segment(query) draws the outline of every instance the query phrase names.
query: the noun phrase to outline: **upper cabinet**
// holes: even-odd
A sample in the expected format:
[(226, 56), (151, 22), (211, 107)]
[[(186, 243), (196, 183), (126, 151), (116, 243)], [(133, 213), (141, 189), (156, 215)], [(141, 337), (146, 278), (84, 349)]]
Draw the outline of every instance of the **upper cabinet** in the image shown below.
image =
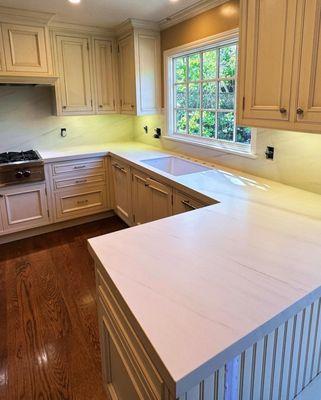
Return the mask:
[(31, 26), (14, 24), (2, 24), (2, 31), (5, 54), (5, 63), (7, 72), (17, 72), (30, 73), (49, 74), (49, 65), (47, 31), (46, 27)]
[(49, 36), (48, 23), (53, 15), (48, 13), (42, 13), (30, 12), (1, 7), (0, 12), (0, 75), (5, 76), (37, 76), (39, 77), (52, 75), (52, 63)]
[(238, 124), (242, 125), (293, 130), (321, 132), (321, 97), (319, 88), (321, 88), (321, 63), (320, 26), (321, 0), (295, 0), (291, 1), (285, 0), (272, 1), (260, 0), (243, 0), (241, 10), (240, 58), (238, 100)]
[(161, 94), (160, 71), (161, 67), (160, 36), (159, 29), (156, 24), (143, 22), (134, 20), (129, 20), (120, 27), (118, 43), (118, 50), (120, 101), (120, 111), (125, 114), (145, 115), (158, 113), (161, 108)]
[(89, 39), (85, 37), (77, 37), (56, 35), (57, 60), (57, 71), (60, 78), (57, 84), (58, 93), (57, 94), (57, 110), (59, 114), (89, 114), (94, 112), (90, 67), (89, 46)]
[(114, 71), (115, 71), (115, 59), (113, 55), (114, 51), (113, 40), (94, 39), (94, 53), (95, 75), (95, 82), (97, 98), (97, 114), (103, 114), (116, 111), (115, 88), (116, 83)]

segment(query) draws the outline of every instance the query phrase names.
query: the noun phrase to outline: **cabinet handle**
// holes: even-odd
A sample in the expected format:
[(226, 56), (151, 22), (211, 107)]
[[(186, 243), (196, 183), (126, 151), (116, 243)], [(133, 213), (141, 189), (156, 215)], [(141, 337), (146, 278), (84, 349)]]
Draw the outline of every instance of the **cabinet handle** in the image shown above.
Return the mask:
[(303, 115), (304, 114), (304, 110), (301, 108), (297, 108), (297, 111), (296, 111), (298, 115)]
[(280, 111), (281, 114), (286, 114), (287, 113), (287, 109), (283, 107), (281, 107), (279, 111)]
[(83, 180), (77, 180), (74, 182), (78, 184), (79, 183), (85, 183), (88, 181), (85, 179)]
[(131, 105), (131, 108), (134, 109), (134, 105)]
[(64, 109), (66, 109), (68, 107), (64, 105), (64, 106), (61, 107)]
[(113, 168), (114, 167), (119, 170), (123, 172), (127, 171), (125, 169), (125, 168), (122, 167), (117, 164), (113, 164)]
[(198, 208), (196, 207), (191, 204), (190, 203), (188, 200), (184, 200), (180, 202), (182, 203), (182, 204), (188, 207), (193, 210), (195, 210)]
[(79, 205), (86, 204), (88, 203), (88, 200), (81, 200), (77, 201), (78, 206)]
[(0, 194), (0, 198), (4, 198), (4, 195), (2, 194)]
[(82, 165), (78, 166), (74, 166), (74, 169), (82, 169), (86, 167), (86, 165)]
[(103, 105), (99, 105), (99, 108), (103, 108)]

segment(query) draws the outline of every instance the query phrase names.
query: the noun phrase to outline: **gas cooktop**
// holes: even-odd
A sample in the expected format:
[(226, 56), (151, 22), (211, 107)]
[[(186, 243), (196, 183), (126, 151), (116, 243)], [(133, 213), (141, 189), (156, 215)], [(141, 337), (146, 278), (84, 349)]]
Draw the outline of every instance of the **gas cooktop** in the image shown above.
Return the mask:
[(0, 164), (7, 164), (25, 162), (36, 161), (41, 160), (39, 153), (33, 150), (27, 150), (29, 151), (13, 152), (8, 152), (0, 153)]

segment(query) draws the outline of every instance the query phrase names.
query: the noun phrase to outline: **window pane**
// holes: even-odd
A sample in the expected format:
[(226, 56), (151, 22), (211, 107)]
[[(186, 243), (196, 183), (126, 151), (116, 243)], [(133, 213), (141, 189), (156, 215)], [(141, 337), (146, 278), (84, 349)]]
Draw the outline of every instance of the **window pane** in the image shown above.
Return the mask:
[(215, 135), (216, 113), (212, 111), (204, 111), (202, 115), (203, 115), (202, 120), (202, 136), (207, 137), (213, 138), (216, 136)]
[(234, 109), (235, 99), (235, 81), (233, 80), (225, 80), (219, 82), (219, 108), (222, 109)]
[(187, 133), (194, 135), (200, 135), (200, 111), (198, 110), (194, 111), (189, 111), (189, 132)]
[(176, 85), (176, 96), (175, 94), (176, 102), (176, 107), (179, 108), (186, 108), (187, 100), (187, 89), (186, 85)]
[(243, 143), (250, 143), (251, 141), (251, 128), (245, 127), (241, 127), (237, 126), (236, 133), (236, 142)]
[(186, 133), (187, 121), (187, 112), (184, 110), (176, 110), (176, 132), (179, 133)]
[(215, 109), (216, 107), (216, 89), (217, 83), (215, 82), (207, 82), (202, 84), (202, 90), (203, 90), (202, 94), (203, 98), (202, 99), (203, 101), (202, 108), (207, 109)]
[(216, 78), (217, 70), (217, 51), (215, 50), (211, 50), (203, 53), (203, 80)]
[(175, 81), (177, 82), (181, 82), (186, 81), (187, 62), (187, 58), (185, 57), (178, 57), (180, 58), (176, 58), (174, 63), (175, 67)]
[(188, 104), (188, 108), (200, 108), (200, 84), (189, 84)]
[(199, 81), (200, 79), (200, 53), (198, 53), (189, 56), (189, 75), (188, 79), (191, 81)]
[(232, 112), (219, 112), (218, 115), (218, 139), (233, 141), (234, 125), (234, 113)]
[(234, 77), (236, 74), (236, 66), (237, 52), (236, 45), (231, 45), (233, 46), (224, 47), (220, 49), (220, 57), (219, 76), (222, 77)]

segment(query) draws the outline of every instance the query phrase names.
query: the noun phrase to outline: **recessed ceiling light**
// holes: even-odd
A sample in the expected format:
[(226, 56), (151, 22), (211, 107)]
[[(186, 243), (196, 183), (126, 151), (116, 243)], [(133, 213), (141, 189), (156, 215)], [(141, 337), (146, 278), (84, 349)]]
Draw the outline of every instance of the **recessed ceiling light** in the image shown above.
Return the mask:
[(80, 0), (68, 0), (69, 2), (74, 4), (78, 4), (82, 1)]

